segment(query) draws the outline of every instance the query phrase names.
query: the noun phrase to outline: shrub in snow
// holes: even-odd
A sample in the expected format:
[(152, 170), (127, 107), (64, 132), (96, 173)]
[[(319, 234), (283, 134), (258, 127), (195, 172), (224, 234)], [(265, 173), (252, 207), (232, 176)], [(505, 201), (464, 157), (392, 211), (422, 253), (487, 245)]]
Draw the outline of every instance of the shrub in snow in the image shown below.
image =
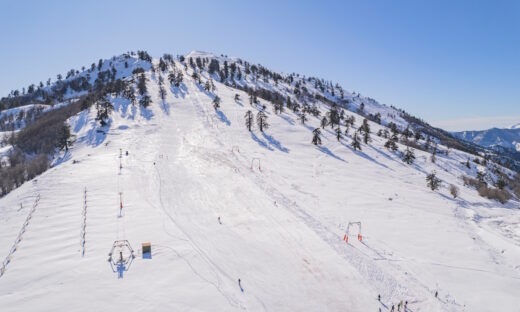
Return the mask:
[(454, 197), (452, 198), (457, 198), (459, 196), (459, 192), (460, 192), (458, 187), (452, 184), (451, 184), (449, 188), (450, 194)]

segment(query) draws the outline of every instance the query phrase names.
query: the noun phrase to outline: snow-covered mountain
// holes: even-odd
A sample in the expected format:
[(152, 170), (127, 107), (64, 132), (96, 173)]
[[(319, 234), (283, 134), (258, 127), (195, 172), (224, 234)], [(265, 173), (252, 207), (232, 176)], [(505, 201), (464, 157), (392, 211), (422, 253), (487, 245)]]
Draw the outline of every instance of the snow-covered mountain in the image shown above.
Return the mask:
[(485, 147), (494, 147), (499, 146), (514, 150), (520, 152), (520, 125), (515, 125), (510, 128), (501, 129), (497, 128), (493, 128), (486, 130), (468, 131), (454, 132), (454, 135), (459, 138), (479, 145)]
[(520, 123), (517, 123), (513, 125), (509, 128), (514, 129), (520, 129)]
[[(21, 123), (15, 140), (8, 141), (3, 149), (36, 150), (31, 157), (43, 147), (30, 140), (34, 135), (43, 142), (39, 125), (63, 115), (76, 141), (68, 150), (55, 151), (51, 168), (0, 197), (0, 256), (5, 258), (0, 267), (0, 305), (3, 311), (102, 311), (120, 309), (139, 311), (388, 311), (402, 301), (408, 311), (516, 311), (520, 284), (520, 213), (513, 183), (515, 173), (456, 140), (397, 109), (321, 79), (281, 73), (234, 58), (201, 52), (150, 59), (143, 53), (130, 53), (99, 62), (27, 98), (12, 97), (3, 102), (12, 105), (49, 102), (57, 108), (34, 117), (34, 122)], [(511, 198), (506, 204), (479, 195), (470, 183), (478, 183), (480, 194), (507, 192)], [(432, 174), (441, 187), (432, 191), (425, 179)], [(482, 184), (497, 185), (504, 179), (511, 183), (502, 191)], [(143, 243), (151, 243), (151, 255), (143, 254)], [(254, 117), (250, 132), (246, 124), (249, 113)], [(322, 144), (310, 143), (318, 137)]]

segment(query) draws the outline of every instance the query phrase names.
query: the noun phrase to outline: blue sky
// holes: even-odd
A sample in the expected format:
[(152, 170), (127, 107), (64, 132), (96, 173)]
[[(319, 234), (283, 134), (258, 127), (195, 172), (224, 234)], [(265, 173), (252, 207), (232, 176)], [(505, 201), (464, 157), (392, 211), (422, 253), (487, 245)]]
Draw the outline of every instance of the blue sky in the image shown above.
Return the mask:
[(99, 1), (0, 1), (0, 96), (6, 96), (11, 89), (19, 89), (65, 72), (129, 50), (145, 49), (156, 57), (165, 52), (176, 54), (199, 50), (235, 56), (284, 72), (295, 72), (322, 77), (339, 83), (346, 88), (399, 107), (433, 124), (450, 130), (479, 129), (495, 126), (503, 127), (520, 122), (520, 1), (394, 0), (369, 1), (365, 0), (317, 1)]

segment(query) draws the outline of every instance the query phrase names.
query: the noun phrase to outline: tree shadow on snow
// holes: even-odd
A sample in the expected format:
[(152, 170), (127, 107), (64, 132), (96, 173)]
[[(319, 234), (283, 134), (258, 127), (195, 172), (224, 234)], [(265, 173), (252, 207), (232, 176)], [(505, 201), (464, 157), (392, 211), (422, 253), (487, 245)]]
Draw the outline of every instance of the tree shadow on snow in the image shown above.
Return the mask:
[(161, 100), (161, 105), (160, 105), (162, 109), (165, 113), (166, 115), (170, 115), (170, 104), (165, 101), (166, 100)]
[(146, 119), (149, 120), (153, 117), (153, 112), (151, 110), (140, 105), (140, 115)]
[(180, 97), (184, 99), (185, 97), (186, 92), (187, 94), (187, 89), (184, 83), (181, 83), (179, 87), (175, 87), (173, 84), (170, 89), (173, 95), (177, 98), (180, 96)]
[(291, 125), (294, 125), (295, 123), (295, 121), (290, 117), (284, 114), (281, 114), (280, 117), (285, 120), (285, 121)]
[(250, 132), (251, 138), (259, 144), (260, 146), (265, 148), (271, 151), (273, 151), (273, 149), (263, 140), (259, 138), (258, 137), (254, 132)]
[(88, 110), (85, 110), (81, 112), (75, 122), (75, 125), (73, 130), (74, 132), (78, 132), (86, 125), (88, 121), (88, 117), (89, 113)]
[(345, 162), (345, 160), (335, 154), (326, 147), (322, 146), (318, 146), (318, 149), (322, 152), (334, 158), (343, 162)]
[(387, 169), (394, 171), (391, 168), (369, 156), (365, 153), (361, 151), (354, 150), (351, 146), (341, 142), (342, 145), (346, 147), (350, 150), (355, 154), (372, 162), (386, 169)]
[(277, 140), (271, 136), (264, 133), (262, 133), (263, 137), (269, 142), (269, 144), (273, 146), (277, 149), (285, 153), (289, 153), (289, 149), (281, 145), (280, 141)]
[(110, 119), (107, 124), (103, 127), (99, 126), (99, 128), (96, 120), (91, 121), (92, 126), (90, 130), (87, 132), (85, 139), (86, 143), (95, 147), (99, 146), (106, 138), (108, 132), (111, 126), (112, 120)]
[(230, 121), (227, 117), (222, 111), (218, 110), (217, 109), (216, 113), (220, 120), (226, 124), (228, 126), (230, 126), (231, 122)]

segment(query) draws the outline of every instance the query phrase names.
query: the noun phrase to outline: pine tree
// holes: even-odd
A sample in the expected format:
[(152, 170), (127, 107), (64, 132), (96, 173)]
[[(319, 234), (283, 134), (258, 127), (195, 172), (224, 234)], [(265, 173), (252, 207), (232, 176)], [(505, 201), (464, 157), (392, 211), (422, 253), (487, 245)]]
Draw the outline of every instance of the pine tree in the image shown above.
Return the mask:
[(69, 147), (71, 146), (73, 142), (72, 137), (70, 130), (70, 126), (66, 123), (62, 123), (64, 124), (58, 129), (59, 133), (57, 142), (56, 147), (60, 150), (66, 149), (64, 151), (68, 151)]
[(333, 104), (327, 115), (331, 128), (334, 128), (335, 125), (339, 125), (340, 121), (340, 117), (336, 104)]
[(257, 120), (257, 124), (259, 128), (259, 129), (262, 133), (265, 129), (268, 129), (269, 125), (267, 122), (267, 116), (264, 111), (259, 111), (256, 118)]
[(432, 173), (428, 174), (426, 178), (427, 184), (428, 187), (433, 191), (438, 190), (441, 184), (441, 180), (436, 177), (436, 173), (434, 170)]
[(162, 56), (159, 61), (159, 67), (160, 71), (164, 72), (165, 70), (166, 72), (167, 66), (167, 65), (163, 59)]
[(407, 126), (405, 130), (402, 132), (402, 136), (404, 140), (407, 140), (413, 136), (412, 130), (411, 132), (409, 126)]
[(109, 114), (113, 111), (113, 107), (110, 101), (108, 101), (104, 96), (101, 100), (96, 103), (97, 113), (96, 120), (99, 121), (101, 126), (103, 127), (108, 124), (107, 123), (106, 119), (110, 118), (109, 117)]
[(137, 85), (138, 91), (140, 95), (144, 95), (147, 93), (146, 78), (144, 74), (144, 73), (139, 76)]
[(149, 106), (151, 104), (151, 100), (150, 96), (146, 95), (142, 96), (139, 102), (141, 106), (145, 108)]
[(363, 140), (365, 144), (367, 144), (371, 141), (370, 134), (371, 131), (368, 122), (369, 121), (365, 118), (360, 128), (359, 129), (360, 133), (364, 134), (363, 135)]
[(404, 162), (410, 165), (411, 163), (412, 165), (416, 157), (415, 156), (413, 150), (408, 147), (407, 147), (404, 154), (402, 159), (403, 161)]
[(308, 120), (306, 116), (305, 111), (302, 111), (302, 112), (299, 117), (300, 120), (302, 124), (306, 124), (304, 123)]
[(245, 115), (244, 117), (245, 119), (245, 124), (249, 132), (250, 131), (251, 131), (253, 124), (253, 114), (251, 110), (248, 110)]
[(343, 137), (342, 132), (339, 125), (338, 126), (335, 130), (337, 140), (340, 141)]
[(312, 144), (317, 145), (321, 145), (321, 132), (320, 128), (315, 128), (313, 131), (313, 133)]
[(214, 100), (213, 101), (213, 106), (215, 110), (219, 110), (217, 109), (220, 108), (220, 104), (221, 100), (219, 96), (215, 96)]
[(321, 120), (321, 121), (320, 125), (323, 130), (327, 125), (328, 123), (327, 117), (325, 115)]
[(389, 138), (391, 139), (388, 139), (385, 143), (384, 147), (395, 152), (396, 150), (397, 152), (398, 148), (396, 143), (393, 139)]
[(351, 144), (354, 150), (358, 150), (357, 149), (361, 150), (361, 147), (359, 139), (357, 132), (355, 132), (354, 135), (353, 139)]
[(170, 71), (172, 72), (169, 72), (168, 77), (168, 79), (171, 85), (175, 85), (174, 84), (176, 80), (176, 77), (174, 72)]

